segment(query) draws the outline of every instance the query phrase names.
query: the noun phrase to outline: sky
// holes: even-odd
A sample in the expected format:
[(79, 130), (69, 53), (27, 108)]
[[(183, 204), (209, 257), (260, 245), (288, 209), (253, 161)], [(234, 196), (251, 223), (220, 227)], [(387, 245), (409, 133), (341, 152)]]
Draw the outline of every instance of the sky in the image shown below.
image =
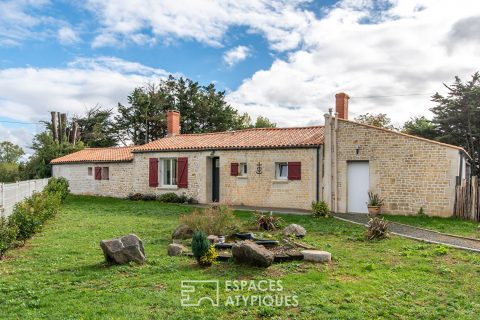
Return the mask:
[(228, 102), (240, 111), (249, 113), (252, 117), (265, 116), (283, 127), (323, 124), (323, 115), (334, 106), (334, 93), (345, 92), (350, 95), (350, 118), (366, 113), (385, 113), (397, 124), (402, 124), (412, 117), (422, 115), (431, 117), (429, 110), (433, 105), (429, 98), (436, 92), (446, 94), (445, 84), (452, 83), (456, 75), (465, 81), (480, 68), (480, 0), (353, 0), (331, 1), (295, 0), (92, 0), (77, 1), (30, 0), (0, 0), (0, 141), (9, 140), (28, 149), (34, 134), (43, 131), (42, 121), (49, 121), (50, 111), (67, 112), (70, 116), (84, 113), (86, 109), (98, 105), (114, 109), (119, 102), (125, 104), (129, 93), (136, 87), (161, 80), (170, 74), (186, 77), (205, 85), (213, 82), (219, 90), (225, 90)]

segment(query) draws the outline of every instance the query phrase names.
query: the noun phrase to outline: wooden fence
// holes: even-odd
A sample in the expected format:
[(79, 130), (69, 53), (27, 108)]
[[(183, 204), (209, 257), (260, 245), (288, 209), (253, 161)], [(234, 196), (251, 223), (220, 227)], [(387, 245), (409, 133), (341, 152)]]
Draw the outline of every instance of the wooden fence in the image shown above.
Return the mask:
[(471, 179), (462, 181), (461, 184), (456, 187), (456, 196), (454, 210), (454, 216), (465, 219), (480, 222), (480, 196), (478, 180), (478, 176), (473, 176)]

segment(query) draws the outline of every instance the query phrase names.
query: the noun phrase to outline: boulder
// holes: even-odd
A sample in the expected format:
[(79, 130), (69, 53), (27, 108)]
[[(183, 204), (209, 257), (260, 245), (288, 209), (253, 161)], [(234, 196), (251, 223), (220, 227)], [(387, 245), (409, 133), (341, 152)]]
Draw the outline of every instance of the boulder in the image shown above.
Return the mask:
[(119, 238), (107, 240), (103, 240), (99, 243), (102, 249), (107, 263), (112, 264), (114, 263), (119, 264), (124, 264), (129, 262), (134, 261), (138, 263), (143, 264), (145, 260), (145, 254), (144, 250), (143, 243), (135, 234), (130, 234)]
[(219, 237), (214, 235), (210, 235), (206, 238), (210, 241), (210, 243), (214, 244), (219, 243)]
[(293, 235), (299, 238), (303, 238), (306, 234), (307, 232), (305, 228), (300, 225), (296, 224), (291, 224), (284, 228), (283, 233), (285, 236), (289, 236)]
[(268, 250), (264, 247), (255, 243), (248, 241), (246, 241), (232, 246), (232, 255), (236, 262), (238, 263), (261, 267), (267, 267), (271, 265), (274, 259), (274, 254)]
[(303, 254), (304, 258), (305, 261), (309, 261), (319, 263), (326, 263), (331, 261), (331, 253), (325, 251), (315, 250), (304, 250), (300, 252)]
[(178, 256), (182, 254), (186, 249), (183, 245), (175, 243), (171, 243), (173, 244), (169, 244), (167, 251), (169, 256)]
[(194, 232), (194, 230), (187, 225), (183, 224), (177, 227), (172, 234), (172, 239), (187, 239), (192, 237)]

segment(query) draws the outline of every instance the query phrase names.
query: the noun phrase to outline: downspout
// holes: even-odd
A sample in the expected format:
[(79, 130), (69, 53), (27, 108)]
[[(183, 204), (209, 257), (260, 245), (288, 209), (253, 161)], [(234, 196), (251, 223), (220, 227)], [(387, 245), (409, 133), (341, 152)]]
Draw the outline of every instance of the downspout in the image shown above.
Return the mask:
[(463, 162), (464, 158), (463, 153), (462, 151), (459, 151), (460, 158), (459, 173), (458, 178), (459, 176), (458, 182), (457, 180), (457, 185), (461, 185), (461, 183), (463, 176), (462, 178), (463, 174), (462, 176), (463, 170)]
[(334, 188), (334, 197), (333, 208), (333, 212), (338, 212), (338, 180), (337, 182), (338, 176), (337, 155), (337, 140), (338, 118), (338, 112), (335, 113), (335, 118), (333, 134), (333, 140), (332, 147), (334, 148), (333, 153), (333, 162), (334, 168), (333, 172)]
[(316, 155), (316, 202), (320, 201), (319, 200), (319, 186), (320, 182), (319, 173), (319, 162), (320, 152), (320, 148), (321, 147), (317, 146)]

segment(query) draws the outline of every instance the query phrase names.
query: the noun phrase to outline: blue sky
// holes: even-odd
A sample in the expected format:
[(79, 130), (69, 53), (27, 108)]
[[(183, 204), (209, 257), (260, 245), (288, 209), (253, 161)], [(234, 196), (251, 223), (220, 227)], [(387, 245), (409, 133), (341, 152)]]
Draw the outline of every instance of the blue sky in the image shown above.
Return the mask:
[[(99, 104), (113, 109), (119, 101), (125, 104), (128, 93), (134, 88), (172, 74), (184, 76), (205, 84), (214, 82), (219, 89), (226, 90), (228, 101), (242, 112), (247, 112), (254, 118), (260, 115), (267, 116), (282, 126), (322, 124), (324, 113), (333, 105), (335, 92), (345, 91), (351, 95), (351, 117), (366, 112), (384, 112), (400, 124), (412, 116), (429, 114), (430, 96), (437, 91), (444, 92), (442, 82), (450, 83), (456, 74), (465, 79), (479, 69), (480, 37), (480, 3), (474, 0), (449, 1), (445, 0), (345, 0), (341, 1), (267, 0), (224, 1), (178, 0), (153, 1), (103, 0), (69, 1), (39, 0), (0, 0), (0, 140), (10, 140), (27, 148), (33, 135), (43, 128), (37, 122), (48, 119), (50, 110), (81, 114), (86, 108)], [(9, 123), (4, 121), (32, 123), (36, 124)]]

